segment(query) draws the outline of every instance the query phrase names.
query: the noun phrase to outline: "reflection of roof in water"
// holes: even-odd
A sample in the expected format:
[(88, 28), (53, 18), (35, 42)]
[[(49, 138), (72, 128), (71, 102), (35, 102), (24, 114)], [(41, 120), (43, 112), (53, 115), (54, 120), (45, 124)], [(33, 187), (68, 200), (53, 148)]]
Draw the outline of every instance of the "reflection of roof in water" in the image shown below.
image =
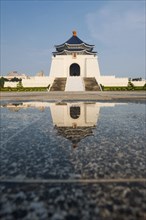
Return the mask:
[(59, 127), (55, 126), (56, 129), (58, 133), (58, 135), (60, 135), (66, 138), (67, 139), (68, 139), (74, 144), (76, 144), (86, 137), (89, 136), (93, 136), (93, 132), (92, 129), (96, 127), (95, 126), (89, 127), (79, 127), (75, 128), (71, 127)]

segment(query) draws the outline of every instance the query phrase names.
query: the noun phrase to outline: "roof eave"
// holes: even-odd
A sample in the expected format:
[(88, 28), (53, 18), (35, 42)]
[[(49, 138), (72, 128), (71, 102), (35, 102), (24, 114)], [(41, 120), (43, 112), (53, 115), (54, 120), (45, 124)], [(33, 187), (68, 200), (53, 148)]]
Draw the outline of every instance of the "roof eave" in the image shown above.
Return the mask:
[(60, 55), (64, 53), (65, 51), (66, 54), (69, 53), (71, 54), (75, 52), (75, 53), (80, 52), (85, 52), (90, 55), (95, 55), (98, 53), (96, 52), (90, 52), (86, 50), (76, 51), (62, 50), (64, 51), (58, 52), (53, 52), (53, 55)]
[(55, 48), (58, 48), (66, 46), (65, 45), (65, 43), (64, 43), (60, 45), (54, 45)]

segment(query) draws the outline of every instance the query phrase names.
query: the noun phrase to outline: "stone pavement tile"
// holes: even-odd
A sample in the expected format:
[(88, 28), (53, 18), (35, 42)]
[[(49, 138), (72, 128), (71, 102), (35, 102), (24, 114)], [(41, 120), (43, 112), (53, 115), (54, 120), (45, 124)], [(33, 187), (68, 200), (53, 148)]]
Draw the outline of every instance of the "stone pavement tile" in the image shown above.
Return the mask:
[(113, 183), (85, 184), (81, 183), (51, 184), (53, 183), (47, 184), (39, 183), (33, 184), (29, 183), (1, 183), (0, 192), (1, 192), (0, 207), (0, 216), (1, 220), (14, 220), (18, 219), (27, 220), (36, 220), (34, 219), (45, 220), (47, 219), (54, 220), (105, 220), (109, 219), (118, 220), (144, 220), (146, 216), (146, 199), (145, 194), (146, 190), (146, 186), (144, 183), (136, 182), (130, 183), (127, 182), (123, 183)]

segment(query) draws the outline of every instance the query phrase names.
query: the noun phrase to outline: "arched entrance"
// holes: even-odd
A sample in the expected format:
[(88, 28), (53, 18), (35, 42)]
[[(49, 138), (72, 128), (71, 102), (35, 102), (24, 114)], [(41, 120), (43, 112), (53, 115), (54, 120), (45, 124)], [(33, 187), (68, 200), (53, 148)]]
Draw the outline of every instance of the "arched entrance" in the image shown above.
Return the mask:
[(72, 65), (71, 63), (70, 70), (70, 76), (80, 76), (80, 67), (77, 63), (73, 63)]
[(80, 117), (80, 107), (76, 106), (75, 107), (73, 106), (71, 107), (70, 108), (70, 115), (72, 119), (76, 119)]

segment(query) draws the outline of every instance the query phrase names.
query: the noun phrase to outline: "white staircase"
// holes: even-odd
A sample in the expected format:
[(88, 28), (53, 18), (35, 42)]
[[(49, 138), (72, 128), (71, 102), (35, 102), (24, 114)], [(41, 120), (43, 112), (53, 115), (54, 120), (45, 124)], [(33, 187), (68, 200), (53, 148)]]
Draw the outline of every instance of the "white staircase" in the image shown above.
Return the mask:
[(66, 88), (65, 86), (65, 91), (85, 91), (83, 78), (78, 76), (74, 76), (70, 77), (67, 77)]

